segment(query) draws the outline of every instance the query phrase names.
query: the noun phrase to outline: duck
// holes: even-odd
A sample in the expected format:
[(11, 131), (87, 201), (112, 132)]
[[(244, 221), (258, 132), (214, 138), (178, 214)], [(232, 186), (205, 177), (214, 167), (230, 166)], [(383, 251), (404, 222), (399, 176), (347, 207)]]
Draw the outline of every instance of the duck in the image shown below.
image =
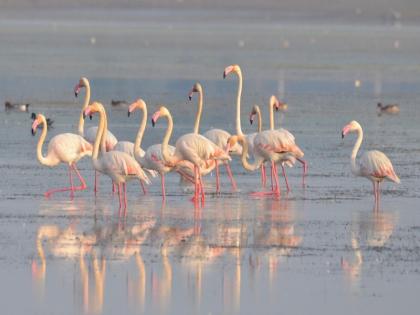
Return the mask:
[(126, 106), (127, 108), (129, 104), (124, 100), (113, 100), (112, 98), (111, 103), (111, 105), (117, 107), (122, 106)]
[(13, 110), (15, 111), (28, 112), (28, 107), (29, 109), (30, 104), (16, 103), (12, 103), (8, 101), (6, 101), (5, 104), (5, 110), (8, 111)]
[(379, 109), (378, 116), (379, 116), (383, 113), (390, 114), (392, 115), (399, 114), (400, 110), (400, 108), (398, 104), (391, 104), (383, 106), (381, 102), (380, 101), (377, 105), (378, 111)]

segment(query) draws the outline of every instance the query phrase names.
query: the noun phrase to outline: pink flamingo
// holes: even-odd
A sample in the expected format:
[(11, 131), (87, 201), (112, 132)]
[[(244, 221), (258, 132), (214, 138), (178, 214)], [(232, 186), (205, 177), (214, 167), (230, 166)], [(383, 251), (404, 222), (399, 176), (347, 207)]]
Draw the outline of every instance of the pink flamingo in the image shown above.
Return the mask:
[[(43, 156), (42, 151), (42, 147), (47, 134), (47, 123), (45, 118), (42, 114), (38, 114), (32, 124), (32, 133), (34, 136), (39, 125), (43, 126), (42, 132), (37, 145), (37, 157), (39, 162), (43, 165), (54, 167), (61, 163), (68, 163), (69, 169), (70, 187), (48, 190), (45, 194), (46, 198), (56, 192), (69, 191), (69, 189), (71, 193), (72, 198), (75, 190), (83, 190), (87, 188), (85, 181), (79, 172), (76, 166), (76, 162), (86, 155), (92, 156), (92, 145), (79, 135), (68, 133), (60, 134), (53, 137), (50, 141), (48, 147), (48, 152), (46, 156)], [(73, 182), (72, 171), (74, 171), (81, 182), (81, 186), (74, 187)]]
[(201, 176), (203, 170), (215, 167), (211, 165), (214, 160), (219, 160), (223, 161), (231, 159), (229, 155), (205, 137), (198, 134), (191, 133), (181, 136), (177, 141), (175, 147), (175, 151), (173, 155), (170, 154), (168, 148), (168, 143), (172, 133), (173, 127), (173, 122), (172, 117), (169, 111), (166, 107), (162, 106), (152, 115), (152, 124), (154, 125), (160, 117), (166, 117), (168, 121), (168, 125), (162, 144), (161, 152), (165, 163), (172, 167), (178, 166), (180, 163), (187, 162), (193, 164), (194, 172), (195, 193), (192, 199), (194, 202), (198, 202), (199, 195), (201, 191), (201, 200), (204, 204), (204, 190)]
[(147, 184), (151, 183), (149, 179), (135, 159), (126, 153), (118, 151), (101, 152), (99, 157), (99, 146), (104, 147), (105, 137), (104, 137), (107, 127), (107, 121), (105, 109), (101, 103), (97, 102), (94, 102), (86, 108), (84, 112), (85, 116), (91, 115), (95, 113), (99, 113), (99, 125), (93, 148), (92, 159), (94, 168), (98, 171), (107, 175), (118, 185), (119, 201), (119, 209), (121, 210), (123, 203), (124, 205), (124, 215), (126, 215), (127, 204), (126, 185), (126, 181), (133, 179), (137, 179)]
[[(202, 135), (207, 138), (214, 143), (223, 150), (225, 150), (227, 141), (231, 134), (224, 130), (220, 129), (210, 129)], [(202, 112), (203, 104), (203, 90), (201, 84), (197, 82), (194, 85), (189, 95), (189, 100), (191, 100), (194, 92), (198, 93), (198, 109), (197, 113), (193, 132), (196, 134), (199, 134), (199, 126)], [(227, 173), (231, 182), (232, 187), (233, 191), (237, 189), (237, 186), (232, 174), (232, 172), (229, 163), (225, 162), (224, 164), (226, 168)], [(220, 194), (220, 186), (219, 165), (216, 159), (216, 192)], [(232, 148), (230, 153), (235, 154), (239, 154), (243, 150), (238, 145)]]
[[(89, 80), (85, 77), (81, 77), (78, 84), (74, 88), (75, 98), (79, 95), (81, 88), (85, 88), (86, 91), (82, 109), (79, 116), (78, 131), (79, 135), (85, 138), (89, 143), (93, 144), (95, 140), (95, 137), (97, 133), (98, 127), (96, 126), (91, 127), (84, 131), (84, 112), (88, 105), (89, 105), (91, 92), (90, 91), (90, 85)], [(114, 135), (111, 132), (107, 130), (105, 143), (105, 147), (106, 151), (112, 150), (118, 141)], [(96, 194), (97, 190), (97, 173), (95, 169), (94, 187), (94, 191)], [(113, 192), (115, 191), (115, 187), (113, 182)]]
[[(135, 110), (139, 109), (143, 111), (143, 116), (137, 136), (134, 145), (134, 157), (144, 168), (158, 172), (161, 178), (162, 197), (164, 201), (166, 199), (165, 182), (165, 174), (173, 170), (173, 167), (168, 166), (164, 161), (161, 151), (162, 145), (160, 144), (155, 144), (147, 148), (145, 152), (141, 149), (141, 144), (144, 132), (146, 127), (147, 121), (147, 108), (146, 103), (141, 99), (139, 99), (133, 103), (129, 106), (128, 113), (129, 117)], [(175, 147), (168, 145), (168, 150), (170, 155), (173, 155), (175, 151)]]
[(353, 148), (351, 156), (351, 170), (354, 175), (365, 177), (373, 183), (373, 193), (374, 191), (375, 204), (379, 204), (380, 192), (379, 187), (381, 182), (385, 179), (399, 184), (400, 180), (394, 170), (391, 162), (385, 154), (376, 150), (365, 152), (361, 157), (358, 164), (356, 161), (356, 157), (363, 140), (363, 131), (361, 125), (356, 121), (352, 121), (342, 128), (342, 139), (347, 134), (351, 132), (357, 132), (357, 139)]

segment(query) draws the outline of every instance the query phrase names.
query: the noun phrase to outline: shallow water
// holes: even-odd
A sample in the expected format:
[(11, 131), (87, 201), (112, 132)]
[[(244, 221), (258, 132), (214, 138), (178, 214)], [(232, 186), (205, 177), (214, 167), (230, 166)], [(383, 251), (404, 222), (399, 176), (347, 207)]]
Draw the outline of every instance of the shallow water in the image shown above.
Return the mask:
[[(110, 100), (145, 98), (151, 113), (162, 103), (167, 104), (174, 114), (174, 138), (192, 129), (196, 102), (187, 102), (188, 92), (197, 79), (205, 88), (205, 107), (201, 130), (219, 126), (234, 132), (236, 78), (221, 79), (224, 67), (232, 63), (240, 63), (244, 76), (242, 122), (244, 130), (251, 131), (247, 118), (251, 105), (258, 102), (265, 111), (269, 95), (276, 94), (289, 103), (289, 112), (275, 117), (295, 135), (309, 165), (306, 189), (300, 186), (301, 168), (287, 169), (293, 191), (278, 200), (251, 198), (248, 193), (259, 189), (259, 174), (246, 173), (235, 159), (233, 169), (240, 191), (231, 194), (228, 181), (223, 175), (222, 196), (214, 196), (214, 175), (206, 178), (207, 203), (199, 210), (188, 201), (192, 189), (179, 185), (177, 175), (167, 176), (168, 202), (162, 206), (158, 179), (151, 185), (147, 196), (140, 195), (137, 183), (128, 184), (129, 209), (126, 220), (118, 219), (118, 198), (111, 195), (109, 180), (102, 176), (99, 195), (95, 198), (91, 189), (77, 194), (73, 200), (63, 193), (46, 200), (41, 194), (49, 188), (67, 184), (65, 166), (49, 169), (39, 165), (34, 154), (37, 138), (30, 136), (31, 119), (27, 113), (0, 112), (1, 179), (0, 224), (1, 247), (0, 260), (0, 293), (6, 313), (112, 314), (116, 313), (201, 314), (276, 314), (279, 309), (298, 314), (315, 312), (353, 314), (370, 312), (387, 314), (418, 308), (420, 245), (420, 216), (417, 210), (420, 196), (418, 105), (420, 32), (417, 26), (359, 26), (292, 23), (286, 25), (278, 21), (215, 18), (206, 23), (189, 14), (173, 16), (141, 14), (141, 19), (133, 19), (134, 12), (122, 12), (106, 21), (98, 17), (40, 16), (30, 19), (19, 16), (2, 17), (0, 31), (1, 51), (0, 72), (0, 94), (6, 100), (31, 102), (30, 110), (44, 113), (56, 121), (47, 138), (62, 132), (75, 131), (82, 100), (73, 98), (73, 88), (82, 74), (91, 79), (92, 98), (102, 100), (108, 107), (109, 126), (119, 139), (133, 140), (139, 121), (139, 115), (127, 119), (126, 108), (110, 108)], [(384, 183), (380, 212), (374, 212), (371, 185), (367, 180), (351, 176), (349, 158), (355, 138), (351, 135), (341, 141), (341, 128), (354, 118), (364, 126), (365, 140), (362, 149), (378, 148), (388, 155), (401, 179), (401, 185)], [(376, 101), (401, 104), (401, 115), (377, 117)], [(155, 129), (148, 125), (143, 146), (160, 142), (166, 124), (160, 121)], [(94, 177), (88, 159), (79, 162), (79, 168), (90, 186)]]

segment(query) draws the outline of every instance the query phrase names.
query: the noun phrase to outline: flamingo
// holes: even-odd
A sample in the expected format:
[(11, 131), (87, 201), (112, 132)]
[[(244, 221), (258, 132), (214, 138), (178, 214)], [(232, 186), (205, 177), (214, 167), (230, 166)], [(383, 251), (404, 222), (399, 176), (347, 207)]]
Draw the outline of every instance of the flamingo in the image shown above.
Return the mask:
[(124, 204), (124, 215), (126, 215), (127, 204), (126, 187), (126, 181), (133, 179), (137, 179), (147, 184), (151, 183), (149, 179), (135, 159), (126, 153), (118, 151), (114, 151), (102, 152), (99, 158), (99, 146), (104, 147), (105, 137), (104, 137), (107, 127), (107, 121), (105, 109), (101, 103), (97, 102), (93, 102), (84, 111), (85, 116), (99, 113), (99, 125), (93, 148), (92, 158), (94, 169), (107, 175), (118, 185), (119, 201), (119, 209), (121, 210), (123, 202)]
[[(37, 148), (37, 157), (39, 162), (43, 165), (54, 167), (61, 163), (68, 163), (68, 170), (70, 181), (70, 187), (48, 190), (50, 191), (45, 192), (45, 197), (49, 197), (56, 192), (69, 191), (72, 198), (75, 190), (83, 190), (87, 188), (85, 181), (77, 169), (76, 162), (86, 155), (92, 156), (92, 145), (79, 135), (69, 133), (65, 133), (54, 136), (50, 141), (48, 147), (48, 152), (46, 156), (43, 156), (42, 151), (42, 147), (46, 137), (48, 128), (46, 119), (44, 115), (38, 114), (32, 124), (32, 133), (34, 136), (39, 125), (43, 126), (41, 135), (38, 141)], [(73, 182), (72, 171), (74, 171), (81, 182), (81, 186), (74, 187)]]
[(185, 161), (193, 164), (194, 172), (195, 193), (192, 199), (194, 202), (198, 202), (199, 194), (201, 190), (201, 201), (203, 204), (205, 198), (201, 175), (203, 170), (212, 168), (211, 162), (215, 160), (219, 160), (223, 161), (231, 159), (229, 155), (208, 139), (201, 135), (193, 133), (186, 134), (178, 138), (175, 147), (175, 151), (173, 155), (169, 154), (168, 143), (172, 133), (173, 125), (172, 117), (169, 111), (165, 106), (161, 106), (152, 116), (152, 123), (154, 126), (160, 117), (166, 117), (168, 121), (168, 125), (161, 147), (162, 154), (164, 162), (167, 164), (174, 167)]
[[(98, 127), (96, 126), (91, 127), (84, 131), (84, 118), (83, 114), (85, 110), (89, 104), (90, 100), (90, 85), (89, 80), (85, 77), (81, 77), (78, 84), (74, 88), (75, 98), (79, 95), (81, 88), (85, 88), (86, 92), (81, 112), (80, 113), (78, 127), (78, 133), (83, 137), (90, 143), (93, 144), (96, 136)], [(108, 130), (107, 130), (105, 143), (105, 147), (106, 151), (112, 150), (118, 141), (116, 137)], [(96, 194), (97, 190), (97, 173), (95, 169), (94, 187), (94, 191)], [(112, 189), (114, 193), (115, 187), (113, 182), (113, 186)]]
[[(141, 148), (141, 144), (144, 132), (146, 127), (147, 121), (147, 108), (146, 103), (140, 98), (129, 106), (128, 113), (129, 117), (135, 110), (139, 109), (143, 111), (143, 116), (137, 136), (134, 145), (134, 157), (144, 168), (158, 172), (161, 178), (162, 199), (166, 200), (165, 183), (165, 174), (171, 171), (174, 168), (169, 166), (164, 162), (161, 151), (162, 145), (160, 144), (156, 144), (149, 146), (145, 152)], [(175, 151), (175, 147), (168, 145), (169, 154), (173, 155)]]
[[(211, 129), (204, 133), (203, 136), (210, 140), (223, 150), (227, 149), (226, 148), (227, 139), (232, 135), (225, 130), (219, 129)], [(202, 112), (203, 104), (203, 90), (201, 84), (197, 82), (194, 85), (189, 95), (189, 100), (192, 100), (193, 93), (198, 93), (198, 109), (197, 113), (193, 132), (196, 134), (199, 134), (199, 126)], [(224, 163), (227, 172), (230, 179), (233, 190), (237, 190), (237, 186), (232, 174), (232, 172), (229, 163)], [(216, 160), (216, 192), (220, 194), (220, 187), (219, 166)], [(240, 146), (236, 145), (238, 146), (231, 148), (231, 153), (236, 154), (240, 154), (241, 150)]]
[(361, 126), (358, 122), (353, 120), (342, 128), (342, 138), (349, 133), (353, 132), (357, 133), (357, 139), (353, 148), (351, 156), (351, 170), (354, 175), (365, 177), (372, 182), (375, 201), (375, 204), (379, 204), (380, 192), (380, 183), (384, 180), (388, 180), (399, 184), (400, 180), (394, 171), (392, 163), (386, 155), (380, 151), (374, 150), (365, 152), (361, 157), (358, 164), (356, 161), (356, 157), (363, 140), (363, 131)]

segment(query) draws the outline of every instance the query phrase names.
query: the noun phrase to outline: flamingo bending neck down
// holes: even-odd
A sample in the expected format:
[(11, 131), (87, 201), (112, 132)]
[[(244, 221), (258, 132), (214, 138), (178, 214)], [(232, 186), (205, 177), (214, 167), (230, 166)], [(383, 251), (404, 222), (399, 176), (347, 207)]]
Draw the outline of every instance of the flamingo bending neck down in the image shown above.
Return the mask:
[[(224, 151), (226, 148), (227, 139), (231, 136), (227, 131), (220, 129), (210, 129), (202, 135), (211, 141)], [(193, 93), (198, 93), (198, 108), (197, 112), (193, 131), (195, 134), (199, 134), (199, 128), (203, 105), (203, 90), (201, 84), (197, 82), (194, 85), (189, 95), (189, 100), (192, 100)], [(226, 169), (228, 175), (231, 182), (232, 188), (235, 192), (237, 190), (237, 186), (232, 174), (230, 166), (228, 162), (224, 162)], [(220, 193), (220, 186), (219, 165), (216, 159), (216, 193)], [(241, 147), (237, 146), (231, 150), (239, 151)]]
[(93, 148), (92, 159), (93, 165), (96, 170), (107, 175), (118, 185), (119, 201), (119, 208), (121, 212), (124, 203), (124, 215), (126, 215), (127, 204), (126, 187), (126, 181), (133, 179), (137, 179), (149, 185), (150, 181), (136, 160), (125, 152), (115, 151), (102, 152), (99, 157), (99, 146), (104, 147), (105, 138), (104, 135), (106, 133), (107, 125), (106, 113), (102, 104), (98, 102), (94, 102), (86, 108), (84, 112), (85, 116), (99, 113), (99, 125)]
[(173, 122), (172, 117), (169, 111), (166, 107), (162, 106), (152, 115), (152, 124), (154, 125), (160, 117), (166, 117), (168, 121), (168, 125), (162, 144), (162, 155), (165, 163), (171, 167), (176, 167), (183, 163), (188, 162), (193, 165), (194, 171), (195, 194), (192, 200), (197, 203), (201, 192), (201, 202), (204, 203), (205, 198), (204, 193), (204, 189), (201, 177), (202, 172), (206, 170), (214, 167), (214, 160), (219, 160), (223, 161), (232, 159), (227, 154), (212, 142), (206, 138), (200, 135), (192, 133), (186, 134), (180, 137), (176, 142), (174, 154), (170, 154), (168, 147), (169, 140), (171, 136), (173, 128)]
[(375, 202), (375, 204), (379, 204), (380, 196), (380, 183), (384, 180), (388, 180), (399, 184), (400, 180), (394, 170), (391, 162), (385, 154), (376, 150), (365, 152), (359, 160), (359, 163), (356, 163), (356, 157), (363, 140), (363, 131), (361, 125), (356, 121), (352, 121), (342, 128), (342, 139), (346, 135), (351, 132), (357, 133), (357, 138), (351, 154), (351, 170), (354, 175), (364, 177), (368, 179), (373, 183), (373, 187)]
[[(43, 156), (42, 151), (42, 147), (47, 134), (47, 123), (44, 115), (38, 114), (32, 124), (32, 133), (34, 136), (39, 125), (43, 126), (41, 135), (37, 145), (37, 157), (39, 162), (43, 165), (54, 167), (61, 163), (67, 163), (69, 168), (70, 187), (48, 190), (45, 194), (46, 198), (56, 192), (69, 191), (72, 198), (75, 190), (83, 190), (87, 188), (85, 181), (79, 172), (76, 166), (76, 162), (86, 155), (92, 156), (92, 145), (82, 137), (78, 135), (70, 133), (65, 133), (54, 136), (50, 141), (48, 147), (48, 152), (46, 156)], [(74, 171), (81, 182), (80, 186), (74, 186), (73, 183), (72, 171)]]
[[(141, 149), (141, 145), (144, 132), (146, 127), (147, 121), (147, 108), (146, 103), (140, 98), (129, 106), (128, 112), (128, 116), (138, 109), (143, 110), (143, 117), (141, 121), (140, 126), (134, 145), (134, 157), (145, 169), (158, 172), (161, 178), (162, 199), (166, 200), (165, 179), (165, 174), (172, 171), (173, 167), (166, 165), (163, 159), (161, 149), (162, 148), (161, 144), (155, 144), (147, 148), (145, 152)], [(174, 155), (175, 147), (168, 145), (169, 154)]]
[[(82, 109), (79, 116), (78, 131), (79, 135), (83, 137), (92, 144), (94, 143), (98, 128), (97, 126), (89, 127), (85, 133), (84, 126), (85, 121), (84, 118), (84, 112), (88, 105), (89, 105), (91, 93), (89, 80), (85, 77), (81, 77), (78, 84), (74, 88), (75, 97), (78, 97), (81, 89), (85, 87), (85, 97), (83, 103)], [(112, 150), (118, 141), (114, 135), (109, 131), (107, 130), (106, 134), (106, 138), (104, 144), (106, 151)], [(97, 173), (95, 170), (94, 188), (94, 192), (97, 193)], [(113, 193), (115, 188), (113, 183)]]

